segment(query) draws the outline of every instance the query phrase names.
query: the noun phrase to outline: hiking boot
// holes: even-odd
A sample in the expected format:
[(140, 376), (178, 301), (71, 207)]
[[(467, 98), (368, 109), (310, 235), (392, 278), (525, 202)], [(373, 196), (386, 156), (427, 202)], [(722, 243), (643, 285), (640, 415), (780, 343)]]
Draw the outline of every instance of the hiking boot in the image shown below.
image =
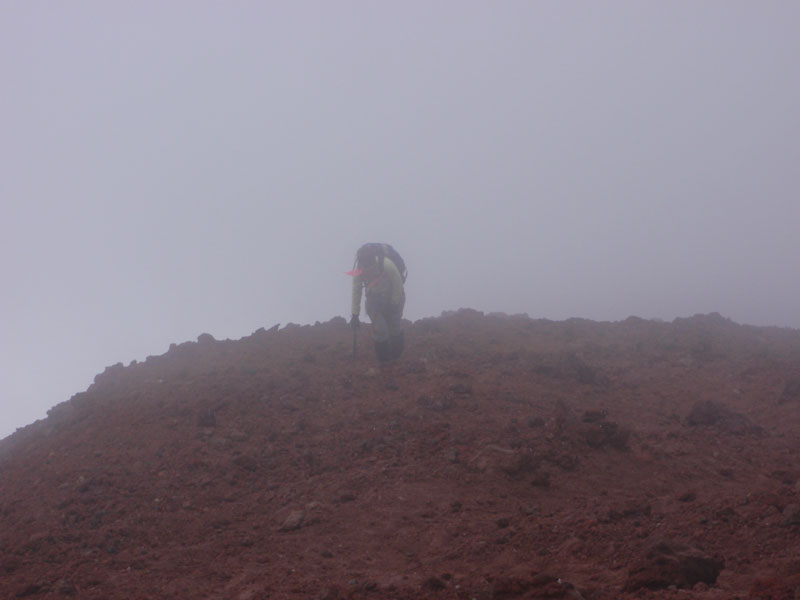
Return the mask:
[(374, 342), (375, 352), (377, 357), (380, 364), (382, 365), (390, 361), (392, 357), (392, 349), (390, 340), (379, 342)]

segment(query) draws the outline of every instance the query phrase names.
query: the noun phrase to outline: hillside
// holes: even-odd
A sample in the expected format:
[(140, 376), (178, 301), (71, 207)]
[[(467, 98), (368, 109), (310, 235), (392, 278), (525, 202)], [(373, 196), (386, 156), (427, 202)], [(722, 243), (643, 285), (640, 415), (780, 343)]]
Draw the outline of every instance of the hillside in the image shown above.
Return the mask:
[(739, 325), (712, 313), (666, 323), (633, 318), (609, 324), (576, 319), (556, 322), (462, 310), (407, 324), (407, 352), (395, 369), (396, 390), (378, 370), (363, 327), (357, 359), (351, 359), (351, 332), (343, 318), (311, 326), (262, 329), (239, 341), (217, 341), (207, 334), (140, 363), (109, 367), (88, 390), (53, 408), (47, 417), (0, 441), (0, 597), (53, 598), (365, 599), (642, 598), (800, 598), (800, 331)]

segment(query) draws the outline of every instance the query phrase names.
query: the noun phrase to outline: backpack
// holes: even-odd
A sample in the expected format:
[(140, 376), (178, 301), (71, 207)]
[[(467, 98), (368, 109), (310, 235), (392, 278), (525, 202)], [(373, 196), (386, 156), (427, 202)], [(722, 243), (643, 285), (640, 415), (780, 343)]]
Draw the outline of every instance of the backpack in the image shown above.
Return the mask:
[(397, 268), (401, 276), (403, 283), (405, 283), (407, 276), (407, 270), (404, 261), (400, 255), (390, 244), (378, 243), (368, 243), (363, 245), (358, 249), (356, 257), (356, 264), (362, 258), (375, 257), (380, 265), (380, 269), (383, 270), (383, 259), (388, 257)]

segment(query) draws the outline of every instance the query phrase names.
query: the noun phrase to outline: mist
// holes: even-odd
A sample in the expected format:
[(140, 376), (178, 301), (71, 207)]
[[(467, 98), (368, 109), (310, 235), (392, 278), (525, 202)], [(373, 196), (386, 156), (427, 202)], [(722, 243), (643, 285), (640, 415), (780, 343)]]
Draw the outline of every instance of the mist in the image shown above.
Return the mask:
[(0, 160), (2, 311), (0, 438), (43, 416), (50, 407), (87, 388), (105, 366), (152, 356), (203, 333), (233, 340), (278, 323), (312, 323), (350, 314), (350, 269), (357, 246), (370, 240), (392, 243), (409, 267), (405, 317), (412, 320), (463, 307), (553, 319), (619, 320), (631, 316), (665, 319), (715, 311), (740, 323), (800, 328), (794, 260), (799, 253), (800, 76), (796, 67), (800, 5), (791, 2), (607, 3), (460, 2), (131, 3), (83, 2), (11, 2), (0, 5)]

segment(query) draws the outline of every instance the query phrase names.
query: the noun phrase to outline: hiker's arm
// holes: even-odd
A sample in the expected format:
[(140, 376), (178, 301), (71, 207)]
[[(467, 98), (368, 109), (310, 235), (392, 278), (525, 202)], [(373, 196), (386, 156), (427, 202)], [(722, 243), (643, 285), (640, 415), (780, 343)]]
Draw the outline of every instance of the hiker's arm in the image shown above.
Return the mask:
[(402, 302), (404, 294), (402, 278), (397, 268), (392, 263), (391, 266), (387, 265), (384, 270), (388, 276), (391, 286), (391, 303), (396, 306)]

